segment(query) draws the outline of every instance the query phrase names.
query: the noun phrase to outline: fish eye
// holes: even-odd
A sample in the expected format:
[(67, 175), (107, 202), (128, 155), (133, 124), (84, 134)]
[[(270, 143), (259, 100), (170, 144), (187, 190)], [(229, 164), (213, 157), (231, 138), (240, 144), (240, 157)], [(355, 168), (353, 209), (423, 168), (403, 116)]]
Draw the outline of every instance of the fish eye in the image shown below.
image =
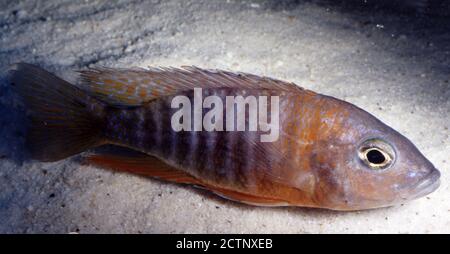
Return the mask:
[(358, 153), (360, 160), (367, 166), (371, 169), (384, 169), (389, 167), (392, 163), (394, 159), (395, 154), (393, 149), (390, 145), (383, 141), (378, 139), (371, 139), (364, 142), (360, 147)]

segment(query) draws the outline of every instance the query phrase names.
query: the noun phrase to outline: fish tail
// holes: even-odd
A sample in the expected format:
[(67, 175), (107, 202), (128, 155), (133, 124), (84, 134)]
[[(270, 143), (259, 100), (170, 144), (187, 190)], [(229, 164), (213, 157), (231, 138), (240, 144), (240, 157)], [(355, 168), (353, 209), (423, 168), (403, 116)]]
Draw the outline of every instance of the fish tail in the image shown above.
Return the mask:
[(75, 86), (36, 66), (23, 63), (12, 65), (11, 72), (11, 84), (14, 90), (24, 99), (24, 103), (29, 113), (29, 120), (27, 123), (26, 146), (30, 154), (31, 158), (42, 161), (56, 161), (79, 153), (89, 148), (97, 146), (105, 143), (102, 133), (105, 123), (105, 105), (99, 101), (93, 98)]

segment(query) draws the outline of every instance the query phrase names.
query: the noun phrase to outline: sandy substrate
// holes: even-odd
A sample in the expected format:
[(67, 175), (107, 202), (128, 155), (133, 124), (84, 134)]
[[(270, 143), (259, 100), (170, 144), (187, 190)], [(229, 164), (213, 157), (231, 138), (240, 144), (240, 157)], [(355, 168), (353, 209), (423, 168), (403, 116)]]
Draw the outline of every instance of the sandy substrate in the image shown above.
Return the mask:
[(177, 66), (188, 65), (248, 72), (292, 81), (306, 88), (351, 102), (363, 108), (411, 139), (425, 155), (442, 173), (440, 189), (425, 198), (390, 208), (359, 212), (337, 212), (314, 209), (292, 208), (261, 208), (237, 204), (191, 188), (125, 174), (115, 173), (77, 163), (77, 157), (53, 163), (23, 162), (23, 117), (18, 110), (17, 101), (7, 86), (5, 72), (0, 75), (0, 232), (69, 232), (92, 233), (102, 232), (149, 233), (427, 233), (450, 233), (450, 138), (450, 23), (445, 11), (424, 9), (408, 6), (405, 11), (380, 9), (370, 5), (354, 8), (349, 5), (334, 5), (321, 1), (113, 1), (0, 1), (0, 70), (6, 70), (11, 63), (23, 61), (37, 64), (71, 81), (77, 81), (74, 70), (99, 65), (117, 67), (142, 66)]

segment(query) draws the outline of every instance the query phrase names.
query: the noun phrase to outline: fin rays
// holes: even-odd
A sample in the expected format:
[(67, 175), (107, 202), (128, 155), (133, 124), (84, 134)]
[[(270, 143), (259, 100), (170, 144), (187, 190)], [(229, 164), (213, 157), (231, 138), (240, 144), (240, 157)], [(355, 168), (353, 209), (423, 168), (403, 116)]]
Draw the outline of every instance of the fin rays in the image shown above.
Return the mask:
[(288, 92), (297, 92), (303, 89), (294, 84), (270, 78), (243, 73), (236, 73), (219, 70), (206, 70), (191, 66), (179, 68), (149, 68), (148, 70), (140, 68), (126, 69), (98, 68), (80, 71), (82, 83), (81, 87), (98, 98), (112, 105), (119, 106), (138, 106), (151, 100), (163, 96), (172, 95), (178, 92), (195, 88), (216, 88), (227, 87), (247, 89), (265, 89), (280, 90)]

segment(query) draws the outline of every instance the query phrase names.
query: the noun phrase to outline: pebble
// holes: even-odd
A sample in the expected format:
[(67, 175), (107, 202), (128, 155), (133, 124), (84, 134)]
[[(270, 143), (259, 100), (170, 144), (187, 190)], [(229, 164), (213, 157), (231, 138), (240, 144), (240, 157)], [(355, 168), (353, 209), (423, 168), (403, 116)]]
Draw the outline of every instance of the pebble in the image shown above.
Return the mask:
[(23, 19), (27, 17), (28, 14), (26, 10), (20, 10), (16, 12), (15, 11), (15, 15), (20, 19)]

